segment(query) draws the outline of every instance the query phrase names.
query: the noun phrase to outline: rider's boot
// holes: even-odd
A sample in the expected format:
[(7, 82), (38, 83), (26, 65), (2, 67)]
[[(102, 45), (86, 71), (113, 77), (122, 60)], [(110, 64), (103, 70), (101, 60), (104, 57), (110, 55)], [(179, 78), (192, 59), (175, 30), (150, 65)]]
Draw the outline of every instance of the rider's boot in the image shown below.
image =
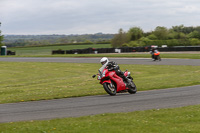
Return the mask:
[(152, 53), (152, 61), (155, 61), (155, 57)]

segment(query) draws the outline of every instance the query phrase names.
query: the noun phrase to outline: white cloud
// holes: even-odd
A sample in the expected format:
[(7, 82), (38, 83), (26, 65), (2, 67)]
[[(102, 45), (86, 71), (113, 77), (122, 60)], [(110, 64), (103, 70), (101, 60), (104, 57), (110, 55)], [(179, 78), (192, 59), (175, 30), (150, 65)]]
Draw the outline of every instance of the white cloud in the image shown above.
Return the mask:
[(120, 27), (127, 31), (131, 27), (136, 26), (141, 27), (144, 31), (148, 31), (153, 30), (158, 26), (164, 26), (170, 28), (169, 27), (183, 24), (187, 26), (196, 26), (200, 20), (199, 16), (200, 10), (199, 8), (200, 4), (198, 0), (175, 0), (129, 0), (64, 0), (1, 0), (0, 5), (0, 22), (2, 22), (1, 30), (3, 34), (74, 34), (95, 33), (99, 32), (110, 33), (117, 33)]

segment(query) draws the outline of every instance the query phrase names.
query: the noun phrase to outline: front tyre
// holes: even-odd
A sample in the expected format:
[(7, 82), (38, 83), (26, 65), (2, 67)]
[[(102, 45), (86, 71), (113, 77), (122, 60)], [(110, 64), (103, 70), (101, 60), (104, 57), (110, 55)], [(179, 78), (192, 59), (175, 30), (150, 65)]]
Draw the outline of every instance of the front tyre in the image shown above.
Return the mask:
[(116, 95), (116, 88), (114, 84), (110, 83), (103, 83), (104, 90), (110, 95), (112, 96)]
[(129, 82), (132, 84), (129, 86), (128, 92), (131, 94), (135, 94), (137, 92), (137, 88), (134, 82), (133, 81)]

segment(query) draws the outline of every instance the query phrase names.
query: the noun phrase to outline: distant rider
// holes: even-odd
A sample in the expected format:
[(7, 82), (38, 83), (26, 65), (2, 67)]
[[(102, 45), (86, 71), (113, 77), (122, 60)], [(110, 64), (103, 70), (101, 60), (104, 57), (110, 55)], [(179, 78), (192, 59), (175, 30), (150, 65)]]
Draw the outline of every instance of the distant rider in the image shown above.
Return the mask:
[(156, 61), (155, 60), (155, 56), (154, 53), (155, 53), (159, 52), (155, 46), (152, 46), (150, 52), (150, 53), (152, 56), (152, 60)]
[(115, 70), (116, 74), (124, 80), (127, 84), (128, 85), (129, 85), (129, 81), (127, 77), (126, 79), (126, 77), (122, 71), (120, 69), (119, 65), (116, 65), (118, 64), (113, 61), (109, 61), (107, 57), (103, 57), (100, 61), (100, 62), (102, 65), (106, 65), (106, 68), (110, 71)]

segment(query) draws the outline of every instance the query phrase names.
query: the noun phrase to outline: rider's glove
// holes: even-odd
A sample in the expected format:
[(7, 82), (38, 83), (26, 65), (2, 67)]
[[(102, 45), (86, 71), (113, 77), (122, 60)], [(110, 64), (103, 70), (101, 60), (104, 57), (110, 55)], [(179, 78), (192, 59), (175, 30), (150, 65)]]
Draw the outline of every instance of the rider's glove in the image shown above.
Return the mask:
[(113, 69), (114, 68), (109, 68), (108, 71), (112, 71)]
[(118, 64), (117, 66), (116, 64), (113, 69), (116, 70), (120, 69), (119, 68)]

